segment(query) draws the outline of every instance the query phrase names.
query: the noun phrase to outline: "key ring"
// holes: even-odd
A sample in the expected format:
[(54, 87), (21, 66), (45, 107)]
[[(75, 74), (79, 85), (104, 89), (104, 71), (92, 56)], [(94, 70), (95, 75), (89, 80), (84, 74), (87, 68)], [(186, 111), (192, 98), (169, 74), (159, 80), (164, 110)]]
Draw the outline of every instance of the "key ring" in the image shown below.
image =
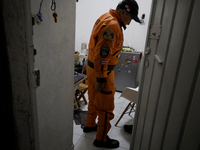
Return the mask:
[(56, 4), (55, 0), (52, 0), (51, 10), (54, 11), (56, 10)]
[(43, 4), (43, 0), (41, 0), (40, 5), (39, 12), (41, 12), (42, 4)]

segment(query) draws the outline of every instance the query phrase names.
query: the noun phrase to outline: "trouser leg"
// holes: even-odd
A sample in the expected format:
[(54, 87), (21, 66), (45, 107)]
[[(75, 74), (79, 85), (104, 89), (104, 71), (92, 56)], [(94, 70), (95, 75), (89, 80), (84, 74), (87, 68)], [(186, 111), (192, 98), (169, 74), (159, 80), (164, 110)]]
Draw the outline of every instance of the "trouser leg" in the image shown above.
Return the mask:
[(100, 141), (106, 141), (107, 139), (107, 135), (111, 127), (110, 121), (114, 118), (113, 109), (114, 111), (114, 92), (113, 90), (111, 94), (105, 94), (98, 92), (96, 94), (97, 96), (95, 98), (95, 107), (97, 111), (98, 119), (98, 126), (97, 130), (96, 139)]
[(96, 126), (96, 121), (95, 121), (97, 116), (97, 112), (94, 105), (94, 94), (95, 90), (94, 92), (94, 87), (93, 85), (89, 83), (88, 90), (88, 95), (89, 101), (88, 108), (87, 117), (86, 121), (85, 126), (89, 127), (93, 127)]
[(106, 138), (109, 131), (111, 127), (110, 120), (112, 120), (114, 118), (114, 114), (111, 112), (106, 112), (98, 111), (98, 117), (99, 115), (98, 122), (98, 126), (97, 130), (96, 139), (100, 141), (105, 141), (108, 139)]

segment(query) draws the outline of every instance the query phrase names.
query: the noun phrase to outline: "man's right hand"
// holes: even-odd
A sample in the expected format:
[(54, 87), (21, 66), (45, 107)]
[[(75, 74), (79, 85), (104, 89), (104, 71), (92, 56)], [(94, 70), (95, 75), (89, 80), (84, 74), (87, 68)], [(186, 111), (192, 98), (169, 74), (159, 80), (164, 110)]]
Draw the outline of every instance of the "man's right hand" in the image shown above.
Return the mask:
[(99, 83), (97, 82), (95, 86), (96, 91), (101, 92), (104, 87), (105, 87), (105, 83)]

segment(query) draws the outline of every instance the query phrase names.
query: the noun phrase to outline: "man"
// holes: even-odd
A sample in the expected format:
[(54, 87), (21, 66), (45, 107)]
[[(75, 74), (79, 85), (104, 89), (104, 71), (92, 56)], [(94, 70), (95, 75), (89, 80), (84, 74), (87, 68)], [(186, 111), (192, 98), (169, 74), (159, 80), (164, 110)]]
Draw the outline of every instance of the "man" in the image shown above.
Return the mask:
[[(124, 0), (118, 4), (116, 10), (111, 10), (107, 13), (103, 14), (96, 22), (93, 29), (90, 40), (89, 45), (88, 61), (87, 70), (87, 77), (89, 82), (88, 89), (89, 102), (88, 109), (87, 118), (83, 132), (87, 133), (93, 131), (97, 131), (96, 138), (93, 144), (97, 147), (115, 148), (119, 147), (119, 141), (112, 139), (110, 139), (107, 135), (111, 127), (110, 120), (114, 119), (113, 109), (114, 111), (114, 96), (115, 92), (114, 77), (114, 73), (113, 68), (118, 62), (120, 57), (120, 53), (122, 49), (123, 39), (122, 27), (126, 30), (126, 25), (129, 25), (132, 19), (139, 23), (140, 23), (138, 16), (138, 7), (137, 3), (133, 0)], [(95, 121), (98, 115), (98, 129)]]

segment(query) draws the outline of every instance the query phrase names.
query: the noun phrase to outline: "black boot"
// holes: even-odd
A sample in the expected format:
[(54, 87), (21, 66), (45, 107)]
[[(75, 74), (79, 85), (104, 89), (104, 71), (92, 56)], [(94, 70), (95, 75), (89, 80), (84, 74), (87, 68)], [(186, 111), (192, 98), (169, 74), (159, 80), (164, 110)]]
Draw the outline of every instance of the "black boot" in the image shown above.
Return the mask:
[(83, 127), (82, 125), (83, 131), (84, 133), (88, 133), (93, 131), (97, 131), (97, 125), (94, 127), (87, 127), (84, 125)]
[(133, 125), (124, 125), (124, 129), (127, 133), (131, 134), (132, 132)]
[(94, 140), (93, 145), (97, 147), (113, 148), (118, 148), (119, 146), (119, 142), (117, 140), (111, 139), (107, 136), (107, 141), (106, 142), (100, 141), (96, 139)]

